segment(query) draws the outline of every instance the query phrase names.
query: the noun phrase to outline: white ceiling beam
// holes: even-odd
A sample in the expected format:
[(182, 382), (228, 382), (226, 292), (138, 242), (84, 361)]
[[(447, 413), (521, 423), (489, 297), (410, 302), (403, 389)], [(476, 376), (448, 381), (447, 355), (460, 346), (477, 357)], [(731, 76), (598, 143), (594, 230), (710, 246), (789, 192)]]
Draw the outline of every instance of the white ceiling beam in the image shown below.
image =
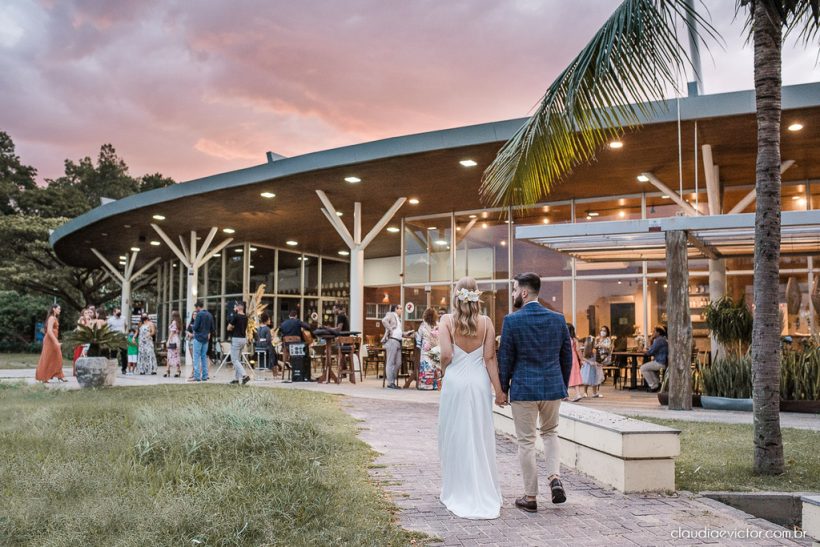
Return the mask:
[(172, 251), (180, 260), (183, 266), (187, 268), (191, 268), (192, 264), (188, 260), (184, 253), (176, 246), (159, 226), (151, 222), (151, 227), (155, 230), (160, 237)]
[(130, 277), (131, 282), (132, 281), (138, 278), (146, 272), (150, 268), (158, 262), (160, 261), (161, 257), (156, 257), (150, 261), (144, 266), (138, 270)]
[(339, 217), (335, 208), (325, 193), (321, 190), (315, 190), (325, 208), (329, 212), (326, 216), (339, 234), (352, 250), (356, 243), (351, 244), (347, 242), (353, 242), (355, 241), (347, 228)]
[(381, 231), (390, 221), (407, 200), (407, 197), (400, 197), (382, 217), (376, 225), (372, 228), (361, 242), (360, 246), (362, 250), (366, 248)]
[(121, 285), (125, 282), (124, 277), (101, 253), (94, 248), (89, 248), (92, 252), (103, 264), (108, 270), (110, 274), (114, 276), (118, 280)]
[(689, 216), (699, 216), (701, 213), (688, 203), (676, 192), (671, 189), (661, 181), (651, 172), (645, 172), (641, 174), (648, 178), (650, 183), (667, 195), (685, 211)]
[(203, 263), (202, 260), (207, 253), (208, 249), (212, 242), (218, 230), (218, 227), (212, 227), (209, 233), (197, 254), (195, 261), (198, 265)]
[(322, 207), (321, 211), (325, 216), (328, 220), (334, 229), (335, 229), (349, 249), (353, 249), (356, 245), (346, 228), (342, 232), (334, 220), (335, 214), (328, 212), (328, 210)]
[(205, 264), (212, 258), (229, 244), (233, 241), (234, 238), (228, 238), (206, 253), (201, 262), (197, 263), (197, 268)]
[[(729, 214), (735, 214), (744, 211), (756, 198), (756, 189), (752, 188), (729, 212)], [(793, 165), (795, 164), (795, 160), (787, 160), (783, 162), (782, 161), (780, 171), (781, 175)]]

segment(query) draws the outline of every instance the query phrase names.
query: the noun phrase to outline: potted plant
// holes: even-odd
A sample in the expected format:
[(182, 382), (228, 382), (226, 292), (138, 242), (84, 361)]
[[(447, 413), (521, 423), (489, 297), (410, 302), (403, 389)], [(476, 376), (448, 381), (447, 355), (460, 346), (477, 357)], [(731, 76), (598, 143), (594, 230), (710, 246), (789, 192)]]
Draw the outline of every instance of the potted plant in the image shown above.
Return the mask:
[(820, 347), (816, 341), (808, 340), (800, 350), (795, 350), (784, 348), (781, 361), (780, 394), (781, 398), (780, 407), (781, 411), (794, 412), (820, 413)]
[(127, 339), (122, 333), (111, 331), (107, 325), (95, 325), (87, 326), (79, 325), (76, 330), (66, 336), (66, 340), (71, 346), (88, 345), (84, 356), (78, 359), (76, 363), (76, 374), (78, 382), (82, 387), (99, 387), (113, 385), (115, 380), (118, 365), (115, 359), (108, 359), (111, 354), (127, 348)]
[(712, 335), (722, 347), (723, 353), (719, 350), (711, 366), (705, 367), (702, 372), (703, 392), (701, 403), (704, 408), (735, 410), (752, 410), (751, 389), (751, 358), (748, 352), (752, 337), (753, 317), (742, 296), (737, 302), (728, 295), (708, 304), (703, 313), (707, 325)]

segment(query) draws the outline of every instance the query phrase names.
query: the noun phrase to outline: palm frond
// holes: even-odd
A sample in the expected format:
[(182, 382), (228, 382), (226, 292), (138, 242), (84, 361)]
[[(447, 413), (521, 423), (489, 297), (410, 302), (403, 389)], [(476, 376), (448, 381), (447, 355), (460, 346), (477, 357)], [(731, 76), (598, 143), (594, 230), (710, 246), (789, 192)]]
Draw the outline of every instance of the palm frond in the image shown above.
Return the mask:
[(820, 0), (737, 0), (735, 12), (739, 13), (746, 8), (747, 14), (744, 29), (751, 41), (752, 31), (755, 13), (755, 6), (762, 3), (768, 17), (772, 19), (776, 27), (781, 28), (785, 31), (783, 37), (784, 39), (794, 32), (798, 32), (798, 40), (808, 46), (817, 36), (820, 29)]
[(502, 148), (483, 176), (480, 194), (485, 204), (493, 206), (523, 205), (537, 202), (551, 191), (553, 186), (580, 164), (594, 160), (596, 153), (605, 142), (619, 138), (627, 127), (639, 126), (642, 118), (655, 114), (662, 105), (667, 89), (676, 85), (677, 76), (690, 62), (679, 36), (679, 27), (689, 29), (688, 14), (697, 37), (719, 38), (715, 28), (683, 0), (625, 0), (581, 52), (549, 87), (532, 117)]

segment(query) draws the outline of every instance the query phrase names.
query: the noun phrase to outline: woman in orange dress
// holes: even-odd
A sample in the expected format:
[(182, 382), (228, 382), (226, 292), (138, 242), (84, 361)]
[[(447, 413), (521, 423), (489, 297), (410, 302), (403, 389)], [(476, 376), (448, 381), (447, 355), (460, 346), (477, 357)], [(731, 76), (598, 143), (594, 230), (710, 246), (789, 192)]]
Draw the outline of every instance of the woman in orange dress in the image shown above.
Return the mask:
[(59, 305), (55, 304), (51, 306), (46, 323), (41, 355), (37, 367), (35, 375), (36, 380), (41, 381), (45, 383), (56, 377), (62, 382), (66, 382), (64, 376), (62, 367), (63, 359), (61, 351), (61, 345), (58, 339), (59, 331), (59, 323), (58, 319), (61, 309)]

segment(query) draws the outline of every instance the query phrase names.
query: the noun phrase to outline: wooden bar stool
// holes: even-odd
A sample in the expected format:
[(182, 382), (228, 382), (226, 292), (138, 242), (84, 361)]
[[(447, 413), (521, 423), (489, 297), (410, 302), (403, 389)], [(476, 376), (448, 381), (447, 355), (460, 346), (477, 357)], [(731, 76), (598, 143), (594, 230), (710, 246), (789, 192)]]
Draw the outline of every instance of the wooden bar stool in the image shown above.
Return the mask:
[[(350, 336), (341, 336), (336, 339), (337, 349), (337, 353), (336, 357), (338, 369), (338, 373), (336, 383), (341, 383), (343, 376), (348, 376), (352, 384), (356, 384), (354, 357), (357, 353), (361, 342), (358, 337)], [(362, 367), (360, 363), (360, 381), (362, 381)]]

